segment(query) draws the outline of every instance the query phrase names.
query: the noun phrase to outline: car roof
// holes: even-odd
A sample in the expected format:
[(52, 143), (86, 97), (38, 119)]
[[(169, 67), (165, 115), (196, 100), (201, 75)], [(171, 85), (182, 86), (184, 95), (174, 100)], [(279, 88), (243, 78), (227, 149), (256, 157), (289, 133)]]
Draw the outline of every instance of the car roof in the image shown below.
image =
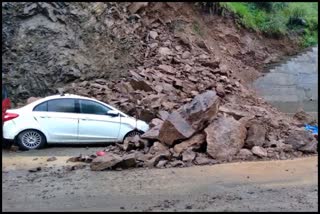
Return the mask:
[(60, 98), (76, 98), (80, 99), (79, 98), (89, 99), (93, 99), (95, 98), (91, 98), (78, 95), (72, 94), (65, 94), (61, 95), (54, 95), (48, 96), (42, 99), (51, 100), (49, 99)]
[(58, 99), (71, 98), (80, 99), (93, 100), (108, 106), (113, 109), (115, 109), (123, 115), (125, 116), (129, 116), (128, 115), (116, 108), (108, 104), (98, 100), (94, 98), (91, 98), (78, 95), (72, 94), (65, 94), (61, 95), (62, 94), (58, 95), (53, 95), (42, 98), (31, 103), (21, 108), (32, 109), (37, 105), (43, 102), (48, 101), (54, 99)]

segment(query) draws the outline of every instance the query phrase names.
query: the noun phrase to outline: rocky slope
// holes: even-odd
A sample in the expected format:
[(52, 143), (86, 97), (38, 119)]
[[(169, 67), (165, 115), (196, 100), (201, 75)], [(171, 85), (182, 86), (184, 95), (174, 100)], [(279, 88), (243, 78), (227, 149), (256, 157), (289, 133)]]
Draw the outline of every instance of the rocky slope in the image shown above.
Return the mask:
[[(237, 28), (232, 19), (205, 15), (194, 4), (186, 3), (113, 3), (2, 3), (3, 43), (2, 57), (3, 63), (3, 82), (8, 84), (14, 104), (24, 103), (29, 96), (42, 96), (57, 93), (57, 87), (64, 87), (69, 83), (93, 83), (97, 79), (102, 79), (111, 84), (111, 80), (118, 80), (122, 77), (131, 79), (128, 72), (131, 69), (139, 72), (143, 69), (153, 70), (154, 74), (160, 75), (161, 69), (154, 69), (159, 65), (173, 63), (176, 70), (183, 70), (194, 74), (200, 71), (204, 61), (215, 61), (217, 66), (226, 71), (231, 68), (234, 76), (239, 78), (245, 82), (254, 79), (259, 73), (259, 69), (266, 63), (272, 62), (281, 56), (290, 54), (295, 52), (295, 45), (293, 41), (267, 39), (261, 36)], [(190, 77), (194, 82), (198, 79)], [(98, 96), (95, 92), (90, 96)]]

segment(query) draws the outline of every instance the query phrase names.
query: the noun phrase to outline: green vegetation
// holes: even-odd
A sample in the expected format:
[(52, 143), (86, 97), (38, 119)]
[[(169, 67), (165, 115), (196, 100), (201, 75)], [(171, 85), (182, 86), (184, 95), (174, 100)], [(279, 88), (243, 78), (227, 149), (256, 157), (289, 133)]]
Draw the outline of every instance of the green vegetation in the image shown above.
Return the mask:
[(300, 35), (301, 39), (301, 44), (306, 47), (314, 45), (318, 43), (318, 2), (244, 2), (221, 2), (221, 6), (222, 6), (238, 15), (240, 18), (240, 24), (247, 28), (264, 33), (274, 37), (292, 34)]

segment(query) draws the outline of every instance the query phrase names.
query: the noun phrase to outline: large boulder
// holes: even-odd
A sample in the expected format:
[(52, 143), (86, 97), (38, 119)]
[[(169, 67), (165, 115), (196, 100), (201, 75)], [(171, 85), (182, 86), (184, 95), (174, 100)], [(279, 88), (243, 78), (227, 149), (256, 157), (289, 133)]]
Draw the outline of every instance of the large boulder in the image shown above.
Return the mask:
[(286, 144), (288, 144), (292, 145), (293, 149), (298, 150), (305, 152), (317, 153), (317, 141), (311, 132), (304, 130), (292, 130), (289, 134), (289, 135), (284, 142)]
[(91, 170), (95, 171), (99, 171), (107, 169), (112, 167), (119, 163), (123, 160), (120, 156), (113, 154), (108, 153), (103, 156), (100, 156), (94, 159), (93, 160), (90, 165)]
[(305, 124), (316, 125), (317, 123), (315, 119), (311, 115), (306, 113), (307, 112), (301, 111), (298, 112), (292, 117), (297, 120), (302, 124), (304, 125)]
[(205, 142), (205, 138), (206, 138), (204, 133), (200, 133), (191, 137), (191, 138), (180, 143), (175, 145), (173, 149), (174, 149), (174, 152), (179, 153), (179, 154), (184, 151), (188, 148), (192, 147), (193, 148), (199, 149), (204, 142)]
[(193, 99), (191, 103), (188, 103), (181, 107), (176, 111), (172, 112), (163, 124), (159, 132), (159, 140), (164, 143), (170, 146), (177, 140), (181, 140), (186, 139), (190, 137), (197, 132), (205, 128), (215, 117), (218, 111), (219, 103), (220, 102), (218, 97), (214, 91), (207, 91), (198, 95)]
[(250, 149), (255, 146), (262, 146), (265, 142), (266, 130), (263, 125), (256, 123), (252, 123), (249, 127), (247, 134), (247, 138), (245, 142), (245, 147), (249, 149)]
[(238, 121), (231, 117), (227, 117), (223, 115), (222, 116), (213, 121), (205, 130), (206, 134), (207, 148), (207, 152), (212, 158), (222, 160), (227, 160), (231, 156), (236, 155), (243, 146), (246, 136), (247, 131), (244, 122)]

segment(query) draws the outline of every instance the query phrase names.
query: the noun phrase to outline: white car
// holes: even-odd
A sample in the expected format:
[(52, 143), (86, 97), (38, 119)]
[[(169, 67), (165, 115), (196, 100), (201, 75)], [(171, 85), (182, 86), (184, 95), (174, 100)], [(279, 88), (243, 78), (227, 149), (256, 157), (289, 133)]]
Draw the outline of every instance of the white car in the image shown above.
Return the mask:
[(149, 129), (149, 125), (145, 122), (129, 116), (111, 106), (97, 100), (76, 95), (66, 94), (51, 96), (37, 100), (19, 109), (11, 109), (7, 111), (4, 117), (3, 134), (4, 139), (15, 142), (22, 150), (37, 149), (44, 147), (48, 143), (87, 143), (110, 142), (122, 142), (128, 136), (140, 135)]

